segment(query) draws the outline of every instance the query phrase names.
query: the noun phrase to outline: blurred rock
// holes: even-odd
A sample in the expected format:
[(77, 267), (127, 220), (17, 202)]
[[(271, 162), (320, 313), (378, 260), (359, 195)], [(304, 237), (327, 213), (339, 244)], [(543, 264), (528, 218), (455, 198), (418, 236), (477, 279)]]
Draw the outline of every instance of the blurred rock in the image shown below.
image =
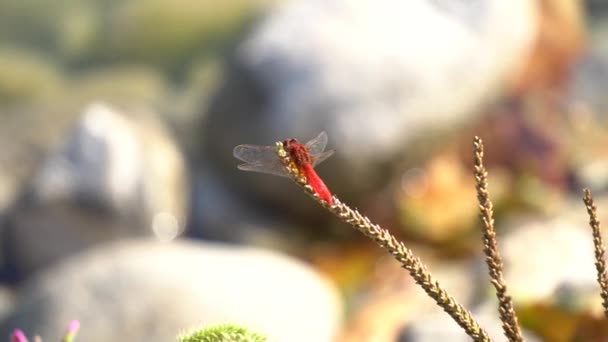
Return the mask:
[[(547, 341), (561, 340), (568, 341), (604, 341), (608, 335), (605, 322), (597, 324), (604, 317), (597, 281), (592, 232), (588, 225), (588, 217), (581, 199), (572, 198), (559, 216), (549, 220), (525, 220), (510, 223), (507, 227), (518, 227), (498, 239), (505, 264), (505, 278), (508, 282), (509, 290), (517, 306), (522, 321), (529, 322), (529, 326)], [(608, 205), (608, 197), (599, 195), (595, 199), (600, 221), (606, 221), (606, 213), (602, 209)], [(607, 237), (605, 229), (602, 230), (605, 242)], [(602, 337), (589, 338), (595, 334), (601, 334)]]
[(598, 158), (591, 158), (586, 160), (577, 166), (578, 166), (574, 171), (579, 184), (583, 184), (597, 191), (600, 190), (605, 193), (608, 189), (608, 157), (605, 152), (601, 155), (593, 157), (600, 157)]
[(593, 312), (597, 318), (603, 316), (602, 299), (597, 292), (598, 284), (582, 284), (564, 283), (556, 289), (551, 298), (550, 303), (545, 301), (545, 304), (549, 304), (569, 312)]
[[(55, 108), (49, 108), (38, 105), (29, 105), (11, 108), (3, 107), (0, 112), (0, 167), (0, 241), (4, 241), (4, 230), (7, 213), (13, 208), (30, 180), (41, 166), (43, 159), (50, 149), (54, 148), (60, 139), (62, 134), (69, 125), (75, 115), (68, 112), (59, 111)], [(5, 279), (6, 261), (5, 248), (0, 245), (0, 279)]]
[(224, 78), (223, 71), (223, 56), (219, 56), (212, 58), (203, 56), (195, 59), (186, 73), (188, 78), (184, 81), (185, 85), (170, 99), (170, 103), (166, 105), (167, 109), (162, 112), (164, 118), (171, 126), (176, 133), (176, 138), (186, 153), (191, 156), (197, 156), (201, 153), (200, 148), (201, 131), (198, 123), (202, 120), (203, 114), (199, 108), (208, 106), (211, 98), (215, 93)]
[[(277, 7), (240, 47), (229, 72), (227, 83), (215, 99), (205, 121), (207, 134), (202, 138), (208, 156), (224, 170), (234, 169), (236, 164), (231, 155), (232, 148), (239, 143), (271, 144), (276, 140), (293, 136), (305, 140), (324, 130), (328, 131), (330, 147), (339, 151), (328, 163), (332, 170), (323, 173), (331, 189), (348, 199), (384, 183), (391, 168), (414, 150), (425, 157), (432, 142), (445, 142), (444, 133), (453, 131), (474, 119), (481, 105), (495, 95), (510, 73), (523, 62), (536, 33), (536, 4), (522, 0), (505, 2), (500, 0), (379, 2), (373, 1), (318, 0), (314, 1), (290, 1)], [(272, 185), (257, 175), (247, 184), (251, 191), (281, 203), (293, 203), (295, 197), (274, 179)]]
[(301, 246), (303, 229), (296, 229), (286, 216), (277, 211), (280, 209), (248, 202), (241, 197), (238, 192), (233, 191), (229, 185), (222, 182), (222, 178), (206, 170), (195, 173), (192, 188), (190, 216), (188, 222), (188, 236), (210, 240), (228, 242), (288, 251), (293, 251), (292, 247)]
[[(192, 173), (190, 207), (186, 236), (209, 240), (236, 243), (278, 250), (291, 254), (301, 255), (311, 251), (306, 246), (310, 243), (319, 242), (319, 238), (326, 241), (328, 236), (335, 238), (353, 235), (353, 230), (334, 219), (331, 214), (317, 208), (317, 215), (312, 215), (301, 220), (294, 220), (298, 210), (286, 210), (279, 205), (269, 204), (263, 201), (253, 200), (223, 177), (208, 168), (202, 168)], [(279, 179), (288, 185), (292, 185), (293, 196), (302, 196), (307, 209), (311, 205), (318, 205), (313, 201), (307, 200), (306, 195), (299, 192), (298, 188), (285, 179)], [(327, 222), (333, 222), (333, 226), (328, 227)]]
[(4, 229), (3, 248), (7, 258), (18, 275), (23, 276), (66, 255), (98, 243), (131, 236), (156, 236), (162, 240), (171, 240), (183, 230), (187, 206), (186, 176), (183, 158), (168, 134), (151, 113), (132, 114), (128, 117), (102, 104), (94, 104), (87, 108), (60, 148), (50, 155), (33, 182), (29, 190), (10, 213)]
[[(598, 51), (593, 51), (582, 59), (574, 71), (573, 80), (570, 86), (569, 100), (579, 107), (597, 116), (602, 117), (608, 112), (608, 101), (604, 95), (608, 87), (608, 54), (602, 55)], [(608, 33), (608, 26), (606, 30)]]
[(585, 3), (587, 10), (587, 12), (591, 18), (596, 18), (600, 19), (608, 15), (608, 3), (602, 0), (588, 0), (583, 2)]
[[(608, 87), (608, 82), (606, 78), (608, 75), (608, 43), (605, 38), (608, 33), (608, 21), (600, 15), (599, 17), (590, 16), (589, 35), (589, 48), (574, 69), (573, 80), (570, 85), (570, 91), (569, 95), (571, 101), (588, 107), (592, 113), (602, 117), (608, 112), (608, 102), (604, 96)], [(595, 15), (601, 14), (603, 11), (595, 11)]]
[(516, 229), (498, 238), (505, 267), (505, 277), (508, 281), (509, 290), (515, 301), (523, 303), (539, 301), (545, 301), (552, 297), (557, 290), (563, 286), (589, 288), (596, 284), (596, 272), (594, 264), (593, 241), (591, 232), (587, 225), (588, 218), (585, 217), (584, 207), (581, 201), (577, 224), (565, 217), (558, 218), (548, 221), (531, 221), (517, 222), (513, 224)]
[(608, 111), (608, 102), (604, 96), (608, 88), (608, 42), (605, 38), (608, 33), (608, 3), (601, 0), (597, 1), (589, 0), (584, 2), (588, 8), (588, 48), (583, 57), (575, 67), (573, 80), (570, 85), (569, 90), (570, 101), (576, 103), (577, 105), (587, 107), (591, 113), (603, 118)]
[[(407, 325), (403, 331), (398, 341), (401, 342), (428, 342), (451, 341), (470, 341), (471, 339), (457, 323), (445, 312), (436, 312), (416, 316), (415, 320)], [(499, 318), (497, 305), (494, 302), (490, 303), (486, 303), (475, 310), (471, 310), (474, 317), (479, 323), (488, 333), (493, 340), (500, 341), (505, 339), (502, 328), (502, 324)], [(524, 331), (524, 337), (526, 341), (536, 342), (540, 341), (538, 338)]]
[(61, 264), (47, 270), (24, 285), (19, 292), (18, 308), (1, 326), (0, 335), (6, 336), (10, 328), (19, 327), (27, 332), (38, 333), (44, 338), (50, 340), (61, 335), (67, 321), (78, 318), (82, 325), (78, 338), (83, 341), (172, 341), (179, 332), (202, 324), (233, 323), (242, 324), (277, 341), (307, 342), (312, 341), (329, 342), (339, 329), (341, 308), (337, 290), (308, 267), (290, 258), (263, 250), (223, 245), (181, 242), (168, 244), (153, 242), (124, 242), (78, 255)]

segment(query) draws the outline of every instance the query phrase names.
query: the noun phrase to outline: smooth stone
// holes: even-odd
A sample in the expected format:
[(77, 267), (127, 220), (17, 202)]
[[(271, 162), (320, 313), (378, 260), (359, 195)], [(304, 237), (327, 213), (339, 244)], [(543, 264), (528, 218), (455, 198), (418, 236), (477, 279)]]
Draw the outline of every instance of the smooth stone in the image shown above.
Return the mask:
[(275, 141), (294, 136), (304, 142), (324, 130), (329, 134), (329, 146), (339, 152), (319, 168), (331, 189), (349, 200), (386, 184), (391, 171), (407, 159), (427, 157), (433, 143), (478, 118), (481, 107), (496, 95), (527, 56), (536, 35), (536, 4), (523, 0), (505, 2), (500, 0), (415, 1), (399, 2), (389, 1), (306, 0), (281, 2), (238, 48), (227, 74), (227, 81), (212, 102), (201, 125), (206, 132), (200, 141), (205, 154), (201, 162), (212, 162), (227, 178), (241, 183), (244, 188), (269, 202), (282, 204), (303, 213), (303, 217), (313, 214), (284, 185), (258, 176), (245, 180), (234, 172), (237, 162), (231, 155), (232, 147), (242, 143), (272, 145)]
[(169, 243), (150, 241), (131, 241), (108, 245), (72, 257), (32, 278), (20, 288), (16, 311), (1, 325), (0, 334), (5, 337), (12, 328), (18, 327), (29, 333), (36, 333), (49, 340), (60, 336), (67, 322), (77, 318), (82, 323), (78, 339), (91, 342), (112, 341), (173, 341), (178, 333), (202, 325), (229, 323), (244, 325), (277, 341), (307, 342), (311, 341), (330, 342), (340, 329), (341, 303), (336, 288), (307, 265), (278, 253), (260, 249), (237, 247), (229, 245), (181, 241)]
[(136, 112), (128, 115), (100, 103), (95, 103), (88, 107), (58, 149), (51, 153), (33, 180), (30, 187), (8, 214), (3, 230), (3, 253), (19, 279), (65, 256), (96, 244), (133, 236), (154, 236), (162, 240), (170, 240), (181, 234), (185, 226), (188, 197), (185, 163), (176, 145), (161, 124), (150, 113)]
[[(450, 341), (470, 341), (471, 339), (459, 325), (445, 312), (436, 311), (431, 313), (425, 313), (418, 316), (404, 328), (398, 342), (427, 342)], [(493, 302), (488, 302), (481, 305), (474, 310), (470, 310), (473, 316), (482, 328), (486, 330), (492, 340), (497, 341), (502, 341), (506, 340), (499, 317), (497, 304)], [(522, 331), (525, 341), (538, 342), (541, 340), (527, 331)]]
[(558, 289), (566, 285), (571, 286), (584, 286), (596, 284), (596, 276), (593, 241), (591, 230), (587, 223), (588, 219), (585, 215), (585, 209), (581, 201), (579, 213), (580, 222), (576, 223), (564, 217), (547, 220), (534, 220), (512, 224), (517, 229), (506, 229), (507, 234), (498, 237), (500, 249), (504, 264), (504, 276), (508, 283), (510, 293), (516, 302), (524, 303), (549, 300)]

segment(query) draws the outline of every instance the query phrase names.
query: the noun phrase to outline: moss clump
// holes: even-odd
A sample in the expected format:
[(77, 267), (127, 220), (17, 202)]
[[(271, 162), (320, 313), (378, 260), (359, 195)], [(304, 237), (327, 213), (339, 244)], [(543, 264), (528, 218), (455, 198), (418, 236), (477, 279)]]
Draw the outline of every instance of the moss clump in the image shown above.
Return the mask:
[(196, 329), (178, 336), (178, 342), (267, 342), (266, 338), (250, 331), (243, 327), (230, 324), (222, 324), (224, 325), (219, 325)]

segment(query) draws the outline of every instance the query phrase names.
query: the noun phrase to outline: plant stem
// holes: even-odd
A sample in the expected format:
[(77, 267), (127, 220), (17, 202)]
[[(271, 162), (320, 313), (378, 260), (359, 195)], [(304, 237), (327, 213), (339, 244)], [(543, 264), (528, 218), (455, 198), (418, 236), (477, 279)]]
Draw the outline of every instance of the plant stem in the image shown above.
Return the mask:
[(496, 291), (496, 295), (499, 303), (499, 314), (505, 336), (512, 342), (519, 342), (523, 341), (522, 335), (514, 309), (511, 297), (507, 293), (507, 285), (503, 275), (503, 262), (497, 247), (496, 233), (494, 228), (493, 209), (493, 205), (489, 197), (487, 175), (487, 171), (483, 164), (483, 156), (484, 152), (482, 140), (478, 137), (474, 137), (474, 173), (475, 177), (477, 194), (482, 222), (482, 227), (484, 251), (491, 281)]
[(602, 239), (599, 218), (598, 220), (596, 209), (590, 190), (586, 188), (584, 191), (584, 196), (583, 200), (586, 206), (590, 218), (589, 223), (592, 229), (596, 263), (595, 264), (597, 271), (597, 279), (601, 289), (601, 296), (603, 300), (602, 304), (604, 308), (604, 314), (608, 319), (608, 275), (605, 254), (605, 248)]

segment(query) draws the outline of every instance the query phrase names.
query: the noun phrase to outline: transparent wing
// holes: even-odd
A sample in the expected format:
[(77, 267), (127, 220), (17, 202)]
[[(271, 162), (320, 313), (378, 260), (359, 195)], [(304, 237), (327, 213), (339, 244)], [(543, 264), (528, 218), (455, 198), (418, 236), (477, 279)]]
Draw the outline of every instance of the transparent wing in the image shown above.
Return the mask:
[(237, 166), (240, 170), (264, 173), (287, 177), (289, 176), (285, 171), (277, 155), (275, 146), (242, 145), (241, 145), (237, 145), (233, 150), (234, 157), (246, 163)]
[(278, 158), (275, 146), (244, 145), (237, 145), (233, 150), (233, 156), (238, 159), (247, 163), (258, 163), (263, 164), (268, 163), (274, 161), (278, 161)]
[(241, 164), (237, 166), (239, 170), (265, 173), (285, 177), (290, 177), (285, 171), (283, 165), (279, 162), (271, 165), (267, 164), (256, 164), (258, 163), (250, 164)]
[(325, 150), (328, 140), (328, 138), (326, 132), (322, 131), (319, 135), (306, 143), (305, 145), (309, 151), (309, 153), (313, 156), (319, 154), (320, 154)]
[(335, 151), (333, 150), (329, 150), (317, 155), (312, 156), (314, 157), (313, 158), (312, 164), (314, 168), (315, 167), (322, 162), (334, 154)]

